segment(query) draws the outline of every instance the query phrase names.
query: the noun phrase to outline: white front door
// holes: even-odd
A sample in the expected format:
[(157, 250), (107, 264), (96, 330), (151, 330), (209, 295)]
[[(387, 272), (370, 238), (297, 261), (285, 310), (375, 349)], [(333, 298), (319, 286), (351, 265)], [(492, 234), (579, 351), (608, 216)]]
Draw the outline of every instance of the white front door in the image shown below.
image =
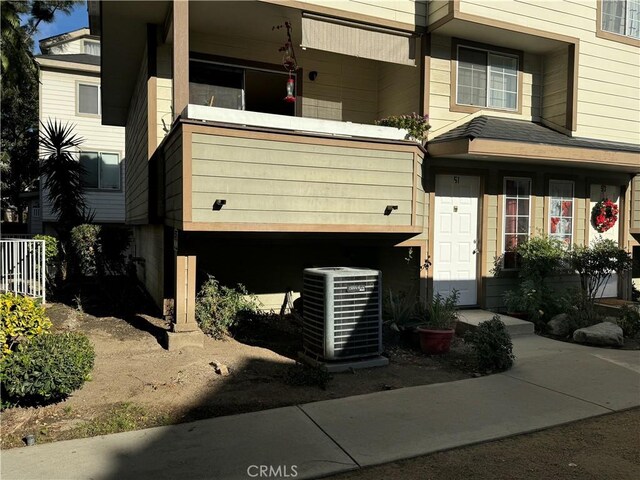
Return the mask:
[(477, 259), (476, 254), (480, 252), (477, 241), (478, 217), (479, 177), (455, 175), (436, 175), (434, 214), (435, 218), (433, 272), (434, 294), (449, 295), (454, 288), (459, 292), (459, 305), (477, 305)]
[[(589, 243), (600, 238), (613, 240), (617, 245), (619, 242), (619, 221), (611, 228), (605, 232), (599, 233), (594, 227), (591, 216), (595, 204), (601, 200), (607, 198), (619, 206), (620, 206), (620, 187), (611, 185), (592, 184), (590, 194), (589, 225)], [(618, 296), (618, 276), (612, 273), (611, 277), (602, 289), (598, 292), (598, 296), (605, 298)]]

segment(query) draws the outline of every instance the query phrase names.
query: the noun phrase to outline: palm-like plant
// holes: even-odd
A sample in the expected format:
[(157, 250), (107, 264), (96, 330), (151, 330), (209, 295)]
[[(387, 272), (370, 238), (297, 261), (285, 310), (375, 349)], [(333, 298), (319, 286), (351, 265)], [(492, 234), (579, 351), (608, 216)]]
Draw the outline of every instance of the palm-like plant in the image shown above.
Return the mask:
[(86, 205), (82, 180), (84, 169), (74, 155), (80, 145), (84, 142), (83, 138), (75, 134), (73, 130), (74, 126), (68, 123), (63, 124), (57, 120), (53, 121), (49, 119), (46, 124), (42, 122), (40, 134), (40, 152), (44, 177), (44, 186), (48, 190), (54, 212), (63, 231), (69, 231), (72, 227), (82, 223), (85, 215)]

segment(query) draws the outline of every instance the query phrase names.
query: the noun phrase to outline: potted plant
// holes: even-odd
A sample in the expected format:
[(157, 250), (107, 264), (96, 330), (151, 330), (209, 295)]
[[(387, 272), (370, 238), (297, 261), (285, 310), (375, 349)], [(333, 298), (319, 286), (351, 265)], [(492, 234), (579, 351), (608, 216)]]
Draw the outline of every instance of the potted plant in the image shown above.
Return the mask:
[(458, 316), (457, 311), (457, 305), (459, 297), (459, 292), (454, 288), (449, 296), (444, 297), (438, 293), (433, 297), (432, 301), (421, 307), (418, 314), (422, 320), (421, 324), (417, 329), (420, 339), (421, 350), (425, 353), (430, 354), (441, 354), (449, 352), (451, 341), (453, 337)]

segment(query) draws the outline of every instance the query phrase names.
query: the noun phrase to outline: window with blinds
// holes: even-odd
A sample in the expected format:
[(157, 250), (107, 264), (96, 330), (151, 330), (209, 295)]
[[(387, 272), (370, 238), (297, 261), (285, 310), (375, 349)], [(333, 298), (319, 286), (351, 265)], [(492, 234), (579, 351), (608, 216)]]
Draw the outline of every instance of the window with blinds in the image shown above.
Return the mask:
[(518, 110), (518, 57), (507, 55), (485, 50), (460, 46), (458, 48), (457, 95), (456, 104), (485, 107), (508, 110)]

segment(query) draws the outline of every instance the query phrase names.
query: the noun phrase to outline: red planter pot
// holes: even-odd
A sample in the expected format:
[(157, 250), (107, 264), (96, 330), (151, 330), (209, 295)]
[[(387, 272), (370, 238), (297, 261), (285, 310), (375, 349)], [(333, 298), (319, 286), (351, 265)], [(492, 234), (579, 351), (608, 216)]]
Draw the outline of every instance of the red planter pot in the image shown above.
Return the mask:
[(419, 327), (417, 328), (420, 338), (420, 347), (423, 352), (431, 355), (448, 353), (450, 349), (450, 345), (454, 334), (454, 329), (446, 330), (436, 330)]

